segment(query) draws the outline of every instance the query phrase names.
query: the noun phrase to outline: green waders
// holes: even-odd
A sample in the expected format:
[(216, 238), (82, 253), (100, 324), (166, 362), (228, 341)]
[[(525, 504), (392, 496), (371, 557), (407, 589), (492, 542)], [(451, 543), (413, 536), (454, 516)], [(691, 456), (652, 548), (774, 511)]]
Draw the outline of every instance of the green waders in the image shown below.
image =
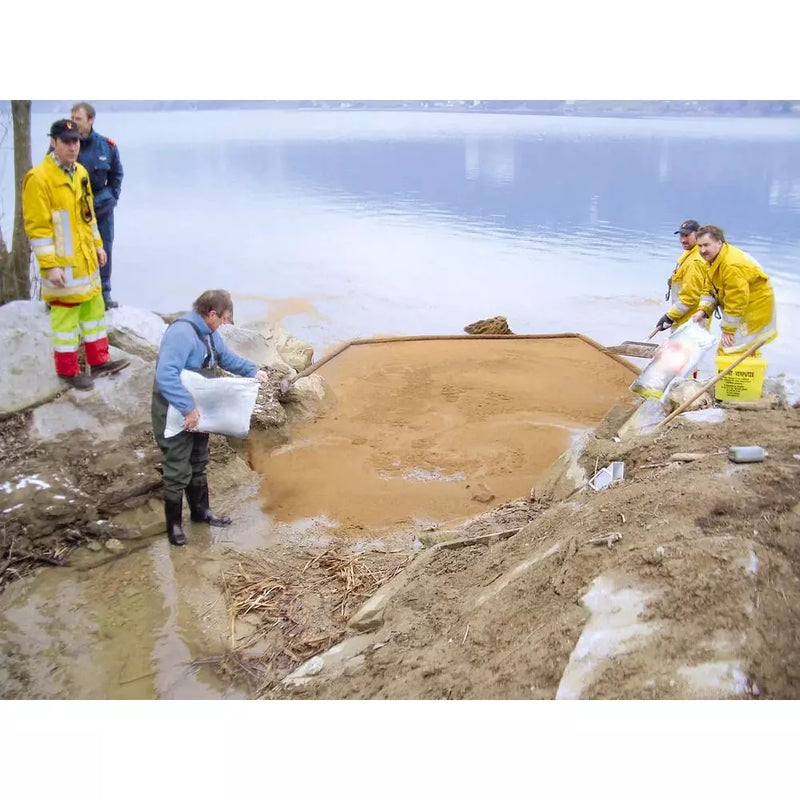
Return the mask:
[[(182, 498), (185, 491), (190, 507), (192, 522), (202, 522), (215, 526), (223, 526), (231, 524), (230, 518), (213, 514), (209, 508), (209, 497), (206, 471), (209, 458), (209, 433), (183, 431), (172, 437), (166, 438), (164, 434), (166, 423), (168, 403), (154, 383), (151, 406), (151, 417), (155, 439), (162, 452), (163, 490), (168, 540), (175, 545), (184, 545), (187, 540), (182, 525)], [(196, 371), (205, 377), (214, 378), (216, 374), (214, 368), (204, 368)]]

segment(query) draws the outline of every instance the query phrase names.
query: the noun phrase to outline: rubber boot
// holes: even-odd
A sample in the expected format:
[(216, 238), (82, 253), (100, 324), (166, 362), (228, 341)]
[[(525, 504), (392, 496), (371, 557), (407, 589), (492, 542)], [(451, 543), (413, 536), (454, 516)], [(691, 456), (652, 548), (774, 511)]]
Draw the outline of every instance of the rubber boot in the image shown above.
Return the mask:
[(231, 518), (226, 516), (219, 516), (212, 513), (209, 508), (209, 493), (207, 481), (192, 483), (186, 488), (186, 494), (189, 502), (191, 514), (191, 520), (194, 522), (205, 523), (215, 527), (224, 527), (230, 525), (232, 522)]
[(187, 542), (187, 537), (182, 527), (182, 508), (183, 510), (182, 497), (176, 500), (172, 500), (165, 498), (164, 505), (168, 539), (171, 544), (177, 546), (184, 546)]

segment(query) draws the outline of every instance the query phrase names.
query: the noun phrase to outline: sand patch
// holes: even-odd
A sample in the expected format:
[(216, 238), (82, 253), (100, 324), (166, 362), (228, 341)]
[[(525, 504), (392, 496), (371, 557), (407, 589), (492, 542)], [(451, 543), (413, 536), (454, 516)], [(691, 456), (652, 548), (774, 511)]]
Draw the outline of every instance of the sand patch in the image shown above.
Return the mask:
[(263, 475), (262, 491), (266, 509), (280, 522), (323, 515), (337, 522), (342, 532), (459, 520), (528, 493), (536, 478), (569, 446), (572, 437), (597, 424), (613, 405), (631, 402), (632, 371), (578, 338), (520, 339), (450, 339), (354, 345), (318, 369), (338, 399), (334, 409), (318, 420), (293, 427), (290, 444), (273, 449), (251, 442), (250, 458), (253, 468)]

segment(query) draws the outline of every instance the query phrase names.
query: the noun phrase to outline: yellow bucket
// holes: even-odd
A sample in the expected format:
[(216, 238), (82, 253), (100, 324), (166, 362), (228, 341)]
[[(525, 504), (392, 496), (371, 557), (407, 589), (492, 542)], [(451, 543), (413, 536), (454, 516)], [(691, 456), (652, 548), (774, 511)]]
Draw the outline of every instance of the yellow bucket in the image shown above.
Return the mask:
[[(745, 359), (734, 369), (716, 383), (715, 388), (715, 397), (719, 400), (755, 400), (761, 397), (765, 372), (767, 364), (765, 360), (757, 356), (750, 356)], [(715, 357), (718, 374), (729, 366), (739, 357), (736, 353), (731, 355), (719, 354)]]

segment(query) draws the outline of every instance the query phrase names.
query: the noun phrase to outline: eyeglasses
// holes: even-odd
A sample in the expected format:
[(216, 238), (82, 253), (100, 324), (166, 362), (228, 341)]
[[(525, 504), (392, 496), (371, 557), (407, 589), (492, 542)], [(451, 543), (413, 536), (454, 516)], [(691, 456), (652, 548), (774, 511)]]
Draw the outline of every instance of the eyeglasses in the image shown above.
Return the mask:
[(89, 187), (89, 179), (85, 177), (81, 180), (82, 192), (80, 201), (81, 203), (81, 213), (83, 221), (87, 223), (91, 223), (93, 219), (92, 209), (89, 203), (89, 196), (90, 192)]
[(221, 314), (214, 309), (211, 309), (218, 319), (219, 318), (222, 324), (234, 324), (233, 316), (233, 312), (230, 310), (226, 310)]

